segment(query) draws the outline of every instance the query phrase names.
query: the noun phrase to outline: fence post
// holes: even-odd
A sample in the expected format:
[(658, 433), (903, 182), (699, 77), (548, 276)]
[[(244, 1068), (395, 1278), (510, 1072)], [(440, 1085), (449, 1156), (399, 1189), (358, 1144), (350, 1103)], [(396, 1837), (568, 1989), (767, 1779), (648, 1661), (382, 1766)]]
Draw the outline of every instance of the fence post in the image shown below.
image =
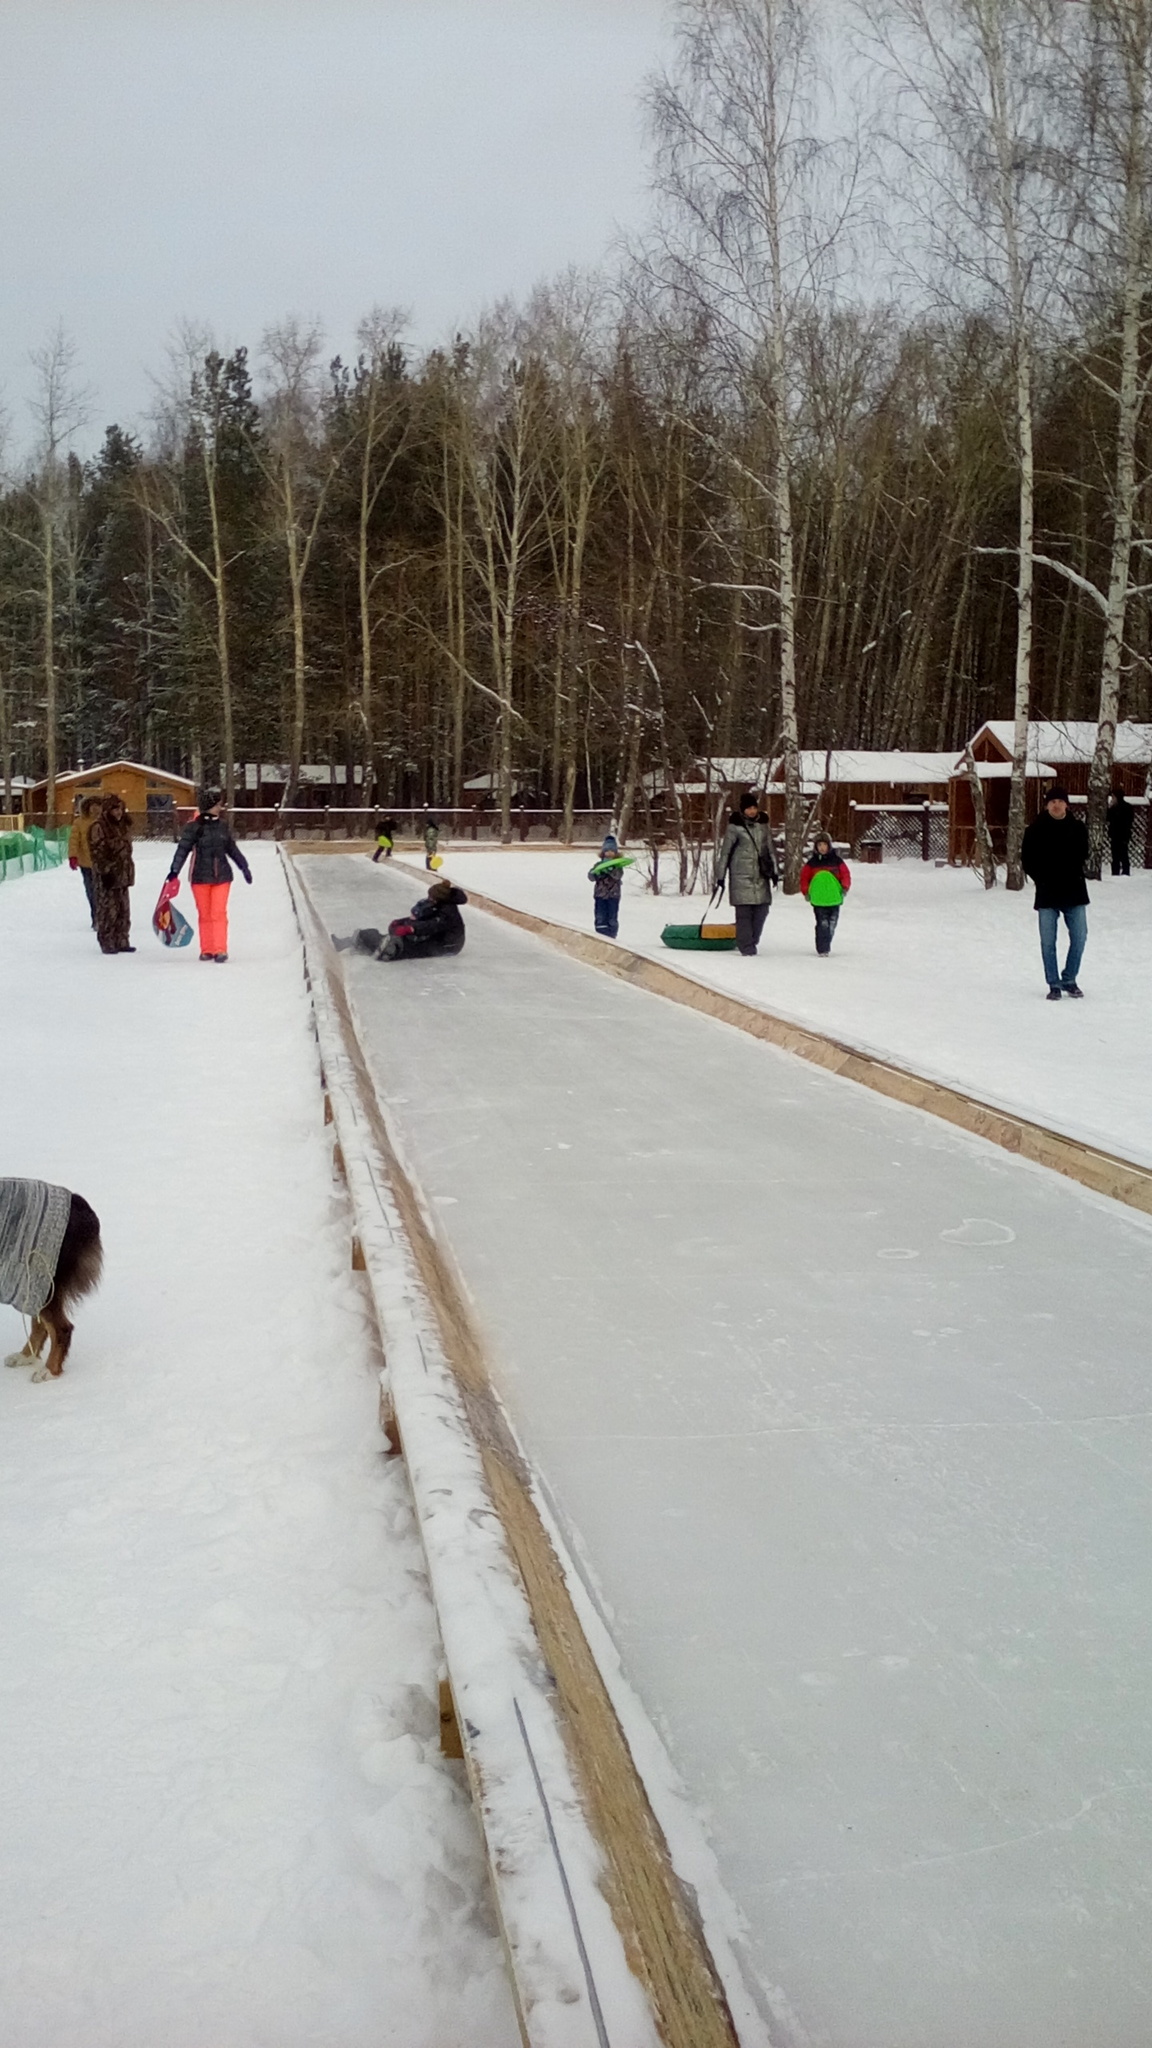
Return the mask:
[(930, 858), (930, 843), (931, 823), (929, 799), (925, 799), (922, 812), (922, 860), (927, 863)]

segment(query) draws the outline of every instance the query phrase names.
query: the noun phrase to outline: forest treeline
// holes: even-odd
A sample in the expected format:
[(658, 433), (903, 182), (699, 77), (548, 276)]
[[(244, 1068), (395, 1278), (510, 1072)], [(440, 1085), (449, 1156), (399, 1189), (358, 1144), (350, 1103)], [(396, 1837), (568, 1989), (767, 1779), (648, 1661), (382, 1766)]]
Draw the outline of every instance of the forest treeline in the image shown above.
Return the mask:
[[(647, 778), (671, 785), (705, 752), (777, 759), (795, 800), (800, 746), (957, 748), (986, 716), (1016, 718), (1019, 769), (1026, 716), (1099, 719), (1107, 757), (1093, 766), (1101, 805), (1117, 716), (1149, 717), (1150, 428), (1152, 229), (1152, 0), (1089, 0), (1066, 17), (1012, 0), (898, 0), (863, 17), (862, 47), (899, 115), (867, 150), (811, 113), (820, 74), (810, 11), (781, 0), (691, 0), (678, 11), (678, 61), (648, 98), (657, 204), (652, 233), (611, 279), (572, 275), (484, 316), (450, 348), (414, 354), (396, 314), (367, 316), (354, 361), (328, 360), (319, 331), (293, 318), (227, 355), (189, 328), (179, 337), (147, 432), (110, 426), (93, 460), (71, 452), (82, 415), (73, 350), (60, 333), (37, 354), (36, 450), (0, 494), (0, 770), (52, 776), (75, 761), (121, 754), (198, 775), (243, 762), (287, 762), (289, 805), (304, 760), (363, 768), (363, 802), (458, 804), (465, 779), (489, 772), (506, 830), (517, 791), (565, 813), (601, 805), (626, 821)], [(850, 287), (866, 237), (871, 288)], [(920, 265), (910, 299), (901, 237)]]

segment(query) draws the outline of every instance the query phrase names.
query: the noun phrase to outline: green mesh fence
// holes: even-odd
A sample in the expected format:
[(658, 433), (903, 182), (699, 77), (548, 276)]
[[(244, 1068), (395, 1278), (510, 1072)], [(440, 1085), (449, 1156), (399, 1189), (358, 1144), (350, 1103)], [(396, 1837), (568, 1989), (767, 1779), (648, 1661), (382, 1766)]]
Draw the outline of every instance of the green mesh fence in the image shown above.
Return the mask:
[(68, 827), (48, 831), (34, 826), (22, 831), (8, 831), (0, 833), (0, 882), (18, 876), (57, 867), (65, 860), (69, 833)]

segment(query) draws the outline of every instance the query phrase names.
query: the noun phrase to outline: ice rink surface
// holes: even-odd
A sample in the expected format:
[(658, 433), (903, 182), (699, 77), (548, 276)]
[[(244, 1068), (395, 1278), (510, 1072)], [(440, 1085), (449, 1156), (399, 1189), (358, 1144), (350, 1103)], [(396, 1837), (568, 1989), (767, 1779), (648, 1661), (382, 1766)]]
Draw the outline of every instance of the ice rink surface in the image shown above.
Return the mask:
[[(469, 945), (457, 960), (383, 965), (349, 954), (344, 966), (381, 1099), (474, 1304), (500, 1388), (610, 1626), (627, 1670), (712, 1836), (724, 1879), (747, 1920), (747, 1960), (782, 2048), (1135, 2048), (1152, 2035), (1152, 1641), (1147, 1554), (1152, 1412), (1147, 1385), (1152, 1229), (1135, 1213), (710, 1020), (615, 981), (480, 913), (467, 912)], [(333, 932), (387, 923), (421, 886), (352, 857), (300, 860), (320, 916)]]

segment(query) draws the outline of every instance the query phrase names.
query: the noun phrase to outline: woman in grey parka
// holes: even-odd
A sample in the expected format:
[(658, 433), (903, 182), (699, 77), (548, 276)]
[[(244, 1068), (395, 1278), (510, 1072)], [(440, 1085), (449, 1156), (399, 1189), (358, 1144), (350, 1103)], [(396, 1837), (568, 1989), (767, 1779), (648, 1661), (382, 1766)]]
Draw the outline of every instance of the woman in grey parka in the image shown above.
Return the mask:
[(751, 789), (740, 796), (738, 809), (734, 809), (717, 857), (714, 885), (718, 889), (727, 878), (730, 902), (734, 905), (738, 949), (742, 955), (755, 956), (770, 906), (772, 889), (778, 880), (769, 820), (761, 812), (757, 793)]

